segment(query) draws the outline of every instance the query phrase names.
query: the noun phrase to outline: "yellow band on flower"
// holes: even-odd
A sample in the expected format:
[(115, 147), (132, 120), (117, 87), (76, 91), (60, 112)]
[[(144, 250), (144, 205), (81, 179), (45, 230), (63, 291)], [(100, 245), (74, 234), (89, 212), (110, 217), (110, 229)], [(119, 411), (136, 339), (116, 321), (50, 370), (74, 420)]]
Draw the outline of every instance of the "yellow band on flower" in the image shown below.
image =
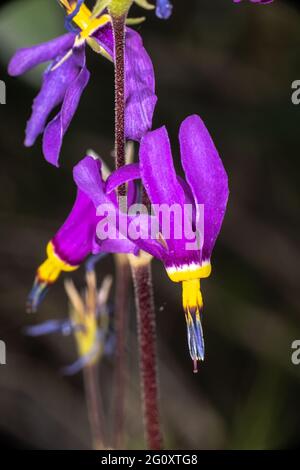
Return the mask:
[(37, 275), (40, 280), (49, 284), (55, 282), (59, 276), (62, 271), (69, 272), (76, 270), (80, 266), (73, 266), (63, 261), (59, 257), (56, 253), (52, 242), (50, 241), (47, 246), (47, 258), (42, 265), (38, 268)]
[(167, 268), (167, 272), (170, 279), (174, 282), (181, 282), (191, 280), (195, 280), (209, 277), (211, 273), (211, 263), (205, 263), (201, 266), (195, 265), (188, 265), (181, 268)]
[(190, 312), (192, 309), (199, 312), (203, 306), (203, 300), (200, 288), (200, 279), (192, 279), (194, 280), (182, 281), (182, 297), (183, 305), (185, 312)]

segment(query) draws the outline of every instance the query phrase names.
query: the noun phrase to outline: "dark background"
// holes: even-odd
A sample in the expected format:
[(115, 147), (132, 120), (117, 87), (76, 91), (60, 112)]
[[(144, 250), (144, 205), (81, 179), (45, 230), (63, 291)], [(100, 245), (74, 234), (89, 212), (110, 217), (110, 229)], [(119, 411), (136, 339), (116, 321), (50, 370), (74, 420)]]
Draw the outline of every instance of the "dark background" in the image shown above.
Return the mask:
[[(300, 16), (297, 2), (279, 1), (265, 7), (246, 2), (236, 5), (229, 0), (174, 0), (174, 14), (169, 22), (162, 22), (149, 12), (146, 23), (136, 28), (142, 33), (145, 45), (152, 58), (156, 72), (158, 103), (155, 116), (154, 128), (166, 123), (173, 142), (174, 156), (179, 166), (177, 135), (180, 122), (189, 114), (199, 113), (205, 121), (217, 145), (229, 175), (231, 195), (224, 226), (213, 255), (213, 275), (204, 282), (206, 359), (197, 376), (193, 375), (186, 344), (186, 335), (180, 288), (169, 281), (160, 263), (154, 262), (154, 278), (158, 328), (158, 342), (162, 411), (167, 448), (252, 449), (295, 448), (300, 446), (300, 367), (291, 363), (291, 343), (300, 337), (299, 254), (299, 136), (300, 108), (291, 104), (291, 83), (300, 77)], [(64, 142), (60, 171), (43, 161), (40, 139), (32, 149), (23, 148), (24, 127), (40, 82), (40, 70), (18, 79), (8, 78), (6, 68), (9, 58), (16, 48), (47, 40), (63, 32), (63, 13), (54, 0), (8, 0), (0, 11), (0, 77), (7, 84), (7, 104), (0, 107), (0, 190), (1, 239), (0, 244), (0, 337), (7, 345), (7, 365), (0, 366), (0, 444), (2, 448), (90, 448), (89, 432), (84, 403), (81, 374), (68, 379), (60, 374), (60, 367), (76, 359), (76, 351), (72, 339), (53, 336), (39, 339), (27, 338), (21, 333), (24, 326), (50, 318), (61, 318), (67, 316), (67, 301), (61, 281), (52, 289), (37, 316), (26, 315), (24, 306), (37, 266), (43, 259), (46, 244), (63, 221), (73, 202), (75, 191), (70, 169), (92, 147), (113, 167), (113, 70), (111, 64), (89, 52), (88, 64), (92, 77)], [(136, 342), (132, 309), (132, 327), (128, 350), (131, 372), (128, 381), (128, 444), (130, 448), (143, 448), (142, 429), (138, 387)], [(102, 383), (107, 400), (112, 364), (106, 359), (101, 366)], [(109, 257), (98, 266), (99, 281), (107, 271), (114, 273), (113, 259)], [(80, 270), (74, 277), (78, 287), (83, 285), (84, 270)], [(136, 8), (131, 12), (140, 15), (142, 11)]]

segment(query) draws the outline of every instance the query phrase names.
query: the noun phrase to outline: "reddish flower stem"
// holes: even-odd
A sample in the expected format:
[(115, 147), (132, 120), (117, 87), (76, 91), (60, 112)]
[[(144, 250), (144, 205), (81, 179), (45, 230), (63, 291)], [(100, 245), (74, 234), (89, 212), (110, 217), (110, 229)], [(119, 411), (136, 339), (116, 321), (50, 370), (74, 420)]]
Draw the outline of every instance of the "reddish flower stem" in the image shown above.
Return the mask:
[[(140, 262), (133, 261), (135, 257), (131, 257), (132, 276), (134, 281), (138, 323), (140, 358), (140, 370), (143, 393), (144, 424), (147, 442), (150, 449), (157, 450), (162, 449), (162, 441), (159, 418), (156, 349), (156, 332), (151, 269), (151, 263), (148, 255), (146, 263), (143, 255), (138, 258)], [(125, 40), (125, 23), (127, 15), (117, 17), (112, 15), (112, 22), (114, 37), (115, 87), (115, 156), (117, 169), (125, 165)], [(117, 357), (115, 390), (117, 394), (115, 402), (115, 427), (114, 431), (116, 443), (114, 448), (120, 448), (123, 437), (124, 409), (124, 390), (126, 374), (125, 342), (126, 310), (128, 306), (126, 301), (128, 284), (124, 283), (124, 273), (121, 279), (120, 265), (118, 271), (120, 296), (117, 291), (117, 303), (122, 303), (116, 308), (117, 316)], [(118, 189), (118, 197), (126, 196), (126, 185), (121, 185)]]
[[(123, 255), (116, 255), (116, 271), (117, 272), (115, 301), (116, 323), (115, 327), (116, 333), (116, 363), (114, 379), (114, 395), (113, 443), (115, 449), (122, 449), (124, 446), (124, 425), (125, 389), (127, 373), (126, 338), (128, 311), (128, 291), (130, 276), (130, 269), (127, 257)], [(120, 16), (111, 15), (114, 38), (115, 90), (115, 165), (117, 169), (125, 165), (126, 161), (125, 154), (125, 23), (127, 14)], [(118, 189), (118, 198), (126, 196), (126, 185), (121, 185)]]
[[(126, 15), (116, 17), (112, 15), (112, 22), (114, 38), (114, 51), (115, 73), (115, 151), (116, 167), (117, 169), (125, 165), (125, 88), (125, 27)], [(118, 196), (126, 196), (126, 185), (121, 185), (118, 189)]]
[(135, 293), (137, 315), (139, 346), (141, 387), (142, 389), (143, 409), (145, 436), (149, 450), (158, 450), (162, 449), (162, 436), (160, 427), (158, 387), (157, 370), (156, 335), (155, 309), (154, 304), (152, 284), (151, 261), (151, 256), (142, 253), (138, 258), (133, 256), (130, 257)]

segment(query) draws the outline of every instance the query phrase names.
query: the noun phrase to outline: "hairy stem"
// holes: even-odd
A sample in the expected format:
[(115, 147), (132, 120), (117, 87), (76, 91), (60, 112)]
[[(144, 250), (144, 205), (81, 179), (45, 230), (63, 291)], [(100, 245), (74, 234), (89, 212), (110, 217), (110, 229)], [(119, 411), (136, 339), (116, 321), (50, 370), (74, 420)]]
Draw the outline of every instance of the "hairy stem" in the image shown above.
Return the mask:
[(130, 256), (130, 260), (135, 291), (139, 343), (140, 369), (145, 435), (148, 447), (153, 450), (158, 450), (162, 448), (162, 436), (160, 426), (157, 369), (156, 336), (155, 312), (152, 283), (151, 258), (148, 254), (143, 253), (138, 257)]
[[(117, 169), (125, 165), (125, 27), (126, 15), (121, 16), (112, 16), (112, 22), (114, 37), (114, 52), (115, 74), (115, 149), (116, 167)], [(126, 185), (121, 185), (118, 189), (118, 197), (126, 195)]]
[[(116, 255), (116, 270), (117, 272), (115, 306), (116, 316), (116, 362), (114, 382), (114, 413), (113, 428), (114, 448), (121, 449), (124, 445), (124, 427), (125, 387), (127, 374), (126, 337), (128, 314), (128, 290), (130, 279), (130, 269), (127, 257), (123, 255)], [(126, 161), (125, 150), (125, 24), (127, 12), (120, 16), (111, 14), (114, 39), (115, 91), (115, 160), (117, 169), (125, 165)], [(118, 187), (118, 198), (126, 196), (126, 186), (125, 184)]]
[(84, 367), (83, 370), (85, 393), (86, 400), (89, 420), (90, 426), (93, 442), (93, 449), (98, 450), (105, 449), (104, 441), (103, 424), (104, 423), (103, 416), (103, 405), (100, 392), (98, 377), (98, 363), (90, 364)]
[(125, 392), (127, 373), (127, 363), (126, 346), (128, 323), (128, 301), (129, 297), (128, 292), (130, 280), (130, 266), (126, 255), (115, 254), (117, 279), (116, 280), (115, 303), (115, 313), (116, 317), (115, 321), (116, 339), (116, 361), (114, 381), (114, 401), (113, 444), (115, 449), (122, 449), (124, 446), (124, 426)]

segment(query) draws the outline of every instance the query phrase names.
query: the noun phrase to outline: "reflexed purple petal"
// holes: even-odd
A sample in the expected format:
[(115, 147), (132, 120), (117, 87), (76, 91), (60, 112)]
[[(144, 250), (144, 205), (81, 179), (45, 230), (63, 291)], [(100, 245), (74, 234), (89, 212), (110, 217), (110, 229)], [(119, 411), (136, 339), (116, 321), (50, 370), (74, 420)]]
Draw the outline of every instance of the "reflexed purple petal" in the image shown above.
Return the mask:
[(79, 73), (78, 60), (73, 54), (61, 65), (52, 71), (51, 68), (60, 61), (61, 56), (52, 64), (44, 74), (43, 83), (40, 91), (33, 103), (32, 114), (27, 124), (26, 133), (25, 146), (32, 146), (39, 134), (43, 132), (47, 119), (52, 110), (63, 101), (67, 90), (71, 83), (72, 85)]
[(202, 120), (196, 115), (192, 115), (184, 120), (181, 126), (179, 135), (181, 151), (181, 158), (187, 181), (189, 184), (197, 204), (204, 204), (204, 241), (202, 259), (206, 260), (210, 258), (212, 250), (221, 227), (225, 212), (229, 193), (227, 175), (212, 139)]
[(95, 207), (89, 197), (79, 190), (76, 199), (75, 203), (68, 217), (62, 226), (58, 231), (52, 240), (56, 252), (60, 259), (73, 266), (80, 265), (88, 255), (92, 253), (93, 245), (96, 229), (97, 219)]
[(153, 67), (151, 60), (144, 46), (140, 35), (134, 30), (127, 28), (126, 38), (125, 53), (126, 92), (125, 121), (125, 134), (127, 139), (140, 141), (144, 134), (152, 128), (152, 120), (157, 98), (155, 94), (155, 79)]
[(100, 46), (104, 48), (107, 53), (112, 57), (114, 56), (114, 44), (113, 33), (111, 23), (107, 23), (102, 27), (97, 30), (93, 35), (93, 36), (99, 44)]
[[(131, 28), (127, 28), (126, 33), (125, 56), (126, 92), (125, 121), (125, 132), (127, 139), (139, 141), (146, 132), (151, 129), (154, 110), (157, 100), (155, 93), (155, 79), (153, 67), (151, 60), (144, 46), (140, 35)], [(113, 33), (111, 24), (108, 24), (103, 27), (98, 29), (94, 36), (98, 43), (113, 57), (114, 53)]]
[(43, 323), (36, 325), (31, 326), (24, 328), (25, 334), (29, 336), (40, 336), (58, 332), (65, 334), (69, 334), (73, 331), (73, 326), (70, 320), (50, 320)]
[[(111, 174), (106, 182), (103, 181), (101, 171), (101, 161), (89, 156), (87, 156), (79, 162), (73, 169), (73, 177), (78, 187), (82, 191), (86, 193), (93, 202), (96, 208), (102, 204), (111, 204), (114, 209), (118, 210), (117, 203), (117, 199), (115, 194), (113, 191), (121, 184), (134, 179), (138, 176), (139, 178), (139, 172), (136, 164), (128, 165), (129, 168), (123, 168)], [(110, 194), (106, 189), (108, 186)]]
[(107, 194), (111, 193), (114, 190), (119, 186), (132, 180), (139, 179), (140, 177), (140, 171), (139, 166), (136, 162), (132, 164), (128, 164), (122, 167), (117, 171), (113, 172), (108, 178), (105, 185), (105, 190)]
[(67, 130), (76, 111), (82, 94), (89, 80), (90, 74), (86, 67), (84, 65), (83, 67), (73, 82), (70, 83), (66, 91), (61, 110), (53, 120), (46, 127), (43, 138), (43, 152), (45, 157), (48, 162), (58, 167), (58, 162), (63, 138)]
[[(119, 230), (124, 236), (127, 236), (127, 231), (126, 229), (131, 222), (135, 223), (136, 217), (127, 215), (120, 212), (113, 198), (105, 193), (105, 185), (100, 174), (101, 165), (99, 160), (95, 160), (91, 157), (86, 157), (74, 167), (73, 173), (74, 179), (79, 189), (87, 194), (93, 202), (96, 208), (97, 208), (103, 204), (110, 205), (112, 210), (110, 216), (109, 213), (106, 219), (114, 226), (117, 224), (117, 229), (116, 234)], [(145, 239), (133, 240), (129, 238), (137, 247), (146, 251), (158, 258), (161, 259), (165, 250), (160, 243), (153, 239), (150, 240), (148, 233), (151, 227), (151, 221), (150, 216), (145, 216), (143, 221), (147, 222), (144, 229), (142, 218), (139, 219), (142, 224), (138, 224), (141, 230), (144, 234)], [(116, 181), (121, 181), (115, 174), (112, 178)], [(134, 174), (136, 171), (134, 168)]]
[(86, 156), (74, 167), (73, 172), (74, 181), (75, 181), (79, 189), (89, 196), (95, 207), (98, 207), (99, 204), (107, 202), (106, 196), (104, 190), (104, 182), (102, 178), (101, 171), (101, 164), (100, 160), (96, 160), (92, 157)]
[[(141, 176), (145, 188), (152, 204), (161, 206), (156, 214), (159, 219), (159, 227), (168, 249), (163, 256), (163, 261), (166, 266), (180, 266), (194, 262), (199, 262), (200, 258), (200, 254), (197, 248), (187, 250), (187, 243), (191, 243), (194, 239), (186, 238), (183, 228), (182, 222), (186, 208), (184, 206), (189, 200), (189, 194), (185, 194), (184, 187), (179, 181), (174, 168), (167, 128), (163, 127), (159, 129), (148, 133), (142, 138), (139, 155)], [(164, 229), (165, 223), (162, 211), (163, 206), (169, 209), (170, 217), (170, 223), (166, 230), (169, 230), (166, 237)], [(189, 229), (190, 234), (193, 235), (192, 226), (192, 220), (186, 217), (185, 226), (185, 230)], [(178, 220), (174, 215), (177, 214)]]
[(183, 190), (177, 179), (176, 173), (174, 168), (170, 144), (168, 134), (165, 126), (146, 134), (142, 139), (139, 153), (141, 177), (145, 188), (148, 194), (152, 204), (167, 204), (170, 206), (174, 204), (184, 205), (185, 197)]
[(23, 48), (16, 51), (8, 66), (8, 73), (12, 76), (17, 76), (22, 74), (39, 64), (48, 61), (50, 61), (61, 55), (63, 55), (74, 46), (75, 34), (71, 33), (66, 34), (58, 37), (47, 42), (26, 48)]
[[(112, 239), (100, 240), (95, 243), (93, 253), (126, 253), (124, 254), (131, 253), (136, 254), (137, 248), (134, 243), (127, 239), (119, 239), (120, 235), (119, 232), (116, 232), (116, 239)], [(96, 250), (98, 245), (98, 251)]]

